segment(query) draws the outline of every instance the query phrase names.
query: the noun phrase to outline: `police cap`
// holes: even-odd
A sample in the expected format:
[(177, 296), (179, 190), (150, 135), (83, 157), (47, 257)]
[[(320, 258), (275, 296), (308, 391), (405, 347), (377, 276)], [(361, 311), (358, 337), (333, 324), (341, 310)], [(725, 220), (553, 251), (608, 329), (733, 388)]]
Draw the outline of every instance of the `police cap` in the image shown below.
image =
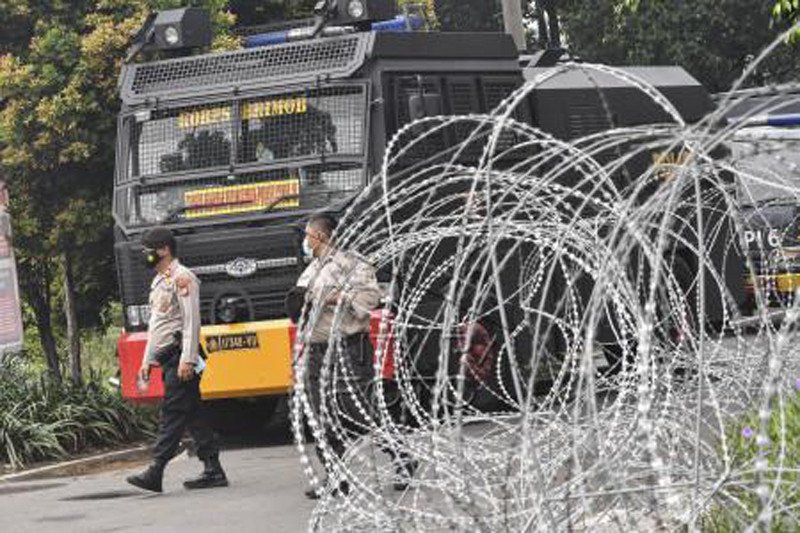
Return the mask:
[(164, 247), (169, 247), (174, 256), (176, 249), (176, 241), (172, 231), (165, 227), (155, 227), (148, 230), (142, 235), (141, 242), (144, 247), (151, 249), (158, 249)]

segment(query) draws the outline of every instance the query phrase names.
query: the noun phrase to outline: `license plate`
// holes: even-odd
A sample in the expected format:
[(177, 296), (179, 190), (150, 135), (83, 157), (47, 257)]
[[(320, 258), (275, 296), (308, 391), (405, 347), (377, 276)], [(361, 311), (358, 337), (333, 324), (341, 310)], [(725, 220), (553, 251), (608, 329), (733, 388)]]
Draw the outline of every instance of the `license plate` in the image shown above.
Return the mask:
[(206, 349), (209, 354), (222, 351), (251, 350), (259, 349), (258, 337), (256, 333), (244, 333), (242, 334), (233, 334), (210, 336), (206, 338)]

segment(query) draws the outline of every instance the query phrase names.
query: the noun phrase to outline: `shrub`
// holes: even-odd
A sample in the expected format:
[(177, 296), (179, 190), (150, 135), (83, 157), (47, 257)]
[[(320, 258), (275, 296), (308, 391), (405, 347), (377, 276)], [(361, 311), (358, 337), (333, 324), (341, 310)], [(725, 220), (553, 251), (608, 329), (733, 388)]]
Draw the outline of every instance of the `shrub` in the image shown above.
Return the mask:
[(19, 365), (11, 364), (0, 369), (0, 461), (14, 468), (19, 468), (30, 462), (63, 458), (69, 455), (140, 439), (151, 435), (155, 427), (155, 417), (152, 411), (131, 406), (124, 401), (117, 392), (105, 386), (95, 378), (80, 386), (69, 384), (58, 385), (46, 378), (30, 378)]

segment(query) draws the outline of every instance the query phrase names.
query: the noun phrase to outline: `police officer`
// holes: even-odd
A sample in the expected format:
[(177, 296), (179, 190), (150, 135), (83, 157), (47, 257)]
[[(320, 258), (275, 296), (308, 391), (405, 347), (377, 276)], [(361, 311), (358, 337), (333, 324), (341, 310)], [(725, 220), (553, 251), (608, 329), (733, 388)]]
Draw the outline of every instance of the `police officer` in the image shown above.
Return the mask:
[[(326, 442), (337, 457), (341, 458), (346, 450), (345, 443), (331, 425), (336, 421), (341, 424), (345, 435), (353, 437), (365, 433), (368, 425), (351, 394), (354, 390), (362, 408), (368, 409), (371, 404), (370, 389), (374, 376), (374, 350), (369, 336), (371, 312), (380, 303), (381, 293), (373, 267), (364, 258), (353, 252), (340, 250), (334, 247), (331, 240), (335, 227), (335, 220), (327, 215), (319, 214), (311, 217), (307, 225), (303, 245), (305, 253), (313, 258), (287, 299), (290, 314), (297, 320), (297, 293), (304, 293), (306, 315), (313, 302), (320, 302), (323, 306), (314, 321), (310, 334), (309, 359), (305, 374), (305, 387), (314, 416), (324, 429)], [(395, 448), (387, 447), (383, 450), (391, 455), (400, 479), (395, 485), (396, 490), (403, 490), (417, 465), (404, 453), (395, 453)], [(325, 384), (326, 407), (333, 420), (322, 418), (321, 378), (324, 374), (329, 377)], [(324, 373), (325, 358), (330, 340), (336, 341), (336, 347), (329, 361), (330, 365)], [(317, 454), (329, 476), (332, 469), (318, 445)], [(312, 499), (319, 498), (317, 492), (310, 488), (305, 494)], [(337, 306), (341, 307), (333, 336), (334, 318)], [(341, 382), (342, 376), (353, 384), (351, 391)], [(348, 485), (343, 481), (336, 490), (348, 492)]]
[(142, 238), (144, 260), (149, 268), (155, 269), (156, 275), (151, 285), (149, 300), (151, 312), (148, 328), (148, 338), (138, 378), (147, 383), (152, 366), (158, 364), (162, 369), (164, 388), (160, 427), (153, 454), (153, 462), (144, 472), (127, 478), (128, 482), (138, 487), (155, 492), (162, 492), (162, 482), (165, 466), (176, 454), (183, 432), (188, 429), (197, 447), (197, 454), (204, 464), (204, 469), (198, 478), (184, 482), (184, 488), (193, 489), (228, 486), (228, 481), (220, 463), (218, 444), (202, 408), (199, 386), (201, 373), (205, 364), (199, 353), (200, 316), (199, 293), (200, 282), (190, 270), (181, 264), (176, 257), (176, 242), (171, 230), (159, 226), (146, 232)]

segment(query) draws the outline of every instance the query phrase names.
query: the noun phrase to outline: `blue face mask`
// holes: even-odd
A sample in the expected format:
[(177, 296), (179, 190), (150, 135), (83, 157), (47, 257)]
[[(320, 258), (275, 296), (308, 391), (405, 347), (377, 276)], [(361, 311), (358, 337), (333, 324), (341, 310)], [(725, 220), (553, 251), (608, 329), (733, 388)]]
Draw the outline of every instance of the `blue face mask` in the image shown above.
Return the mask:
[(309, 243), (307, 238), (304, 238), (303, 242), (302, 243), (302, 247), (304, 255), (309, 258), (313, 258), (313, 251)]

